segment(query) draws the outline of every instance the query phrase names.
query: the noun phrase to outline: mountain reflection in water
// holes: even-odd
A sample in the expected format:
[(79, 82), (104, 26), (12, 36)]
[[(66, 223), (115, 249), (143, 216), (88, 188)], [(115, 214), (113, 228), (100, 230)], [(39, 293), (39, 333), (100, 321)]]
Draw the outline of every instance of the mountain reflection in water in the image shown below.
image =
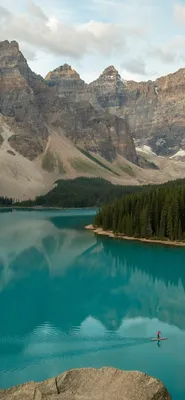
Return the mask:
[[(0, 336), (1, 363), (0, 370), (0, 387), (6, 387), (28, 380), (41, 380), (55, 375), (66, 369), (84, 366), (94, 366), (111, 365), (121, 368), (140, 369), (170, 383), (172, 371), (168, 371), (168, 380), (165, 374), (167, 366), (163, 364), (164, 360), (160, 358), (160, 377), (157, 369), (159, 353), (155, 344), (150, 344), (148, 339), (159, 329), (170, 338), (178, 338), (176, 349), (172, 349), (169, 339), (159, 350), (165, 352), (165, 363), (170, 362), (173, 352), (173, 361), (175, 365), (178, 350), (178, 367), (185, 366), (182, 355), (185, 349), (178, 346), (185, 342), (185, 272), (184, 267), (185, 249), (114, 240), (97, 236), (82, 228), (92, 221), (93, 210), (70, 212), (22, 212), (1, 214), (0, 251), (0, 307), (1, 313)], [(184, 379), (181, 383), (177, 399), (181, 399), (181, 393), (185, 393)], [(143, 355), (147, 350), (148, 358), (151, 351), (152, 363)], [(172, 378), (178, 380), (178, 376)], [(120, 356), (123, 351), (124, 357)]]

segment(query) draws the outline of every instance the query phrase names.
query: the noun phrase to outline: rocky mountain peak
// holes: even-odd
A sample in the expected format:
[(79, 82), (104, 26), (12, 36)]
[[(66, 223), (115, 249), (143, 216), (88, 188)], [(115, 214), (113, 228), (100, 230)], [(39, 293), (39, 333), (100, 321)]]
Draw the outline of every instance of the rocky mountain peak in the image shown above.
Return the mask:
[(47, 81), (65, 79), (71, 79), (80, 80), (80, 75), (69, 65), (65, 63), (65, 64), (60, 66), (54, 70), (49, 72), (46, 76), (46, 78), (45, 78)]
[(116, 69), (113, 65), (109, 65), (103, 72), (99, 77), (98, 79), (93, 82), (89, 85), (91, 92), (96, 94), (96, 97), (98, 105), (104, 108), (115, 108), (119, 107), (123, 105), (125, 101), (125, 90), (126, 86), (117, 70)]
[(12, 49), (19, 51), (19, 46), (17, 42), (16, 41), (12, 41), (10, 42), (7, 40), (0, 42), (0, 48), (1, 52), (3, 50), (14, 50)]
[(2, 69), (13, 68), (18, 64), (23, 63), (27, 64), (21, 52), (20, 52), (18, 43), (16, 41), (12, 41), (10, 42), (8, 40), (0, 42), (0, 68)]
[(118, 72), (114, 66), (112, 65), (110, 66), (108, 66), (103, 72), (100, 76), (105, 77), (115, 77), (120, 76)]
[(29, 73), (28, 72), (29, 68), (25, 59), (19, 49), (19, 44), (15, 41), (10, 42), (6, 40), (7, 41), (0, 42), (0, 92), (8, 92), (16, 88), (22, 88), (28, 85), (25, 78)]
[[(19, 49), (19, 44), (15, 41), (5, 41), (0, 43), (0, 110), (2, 115), (7, 118), (11, 117), (12, 128), (14, 133), (8, 141), (11, 142), (11, 146), (30, 159), (35, 158), (39, 152), (42, 152), (44, 148), (47, 135), (47, 130), (42, 116), (40, 110), (40, 98), (42, 91), (46, 86), (45, 82), (30, 69), (25, 58)], [(39, 131), (40, 137), (37, 136)], [(34, 138), (32, 141), (32, 135)]]
[(60, 66), (54, 70), (49, 72), (46, 76), (45, 80), (48, 82), (48, 86), (53, 87), (54, 87), (58, 95), (62, 96), (65, 94), (69, 94), (80, 91), (85, 87), (85, 82), (81, 79), (79, 74), (69, 65), (66, 62), (65, 64)]
[(0, 42), (0, 91), (4, 92), (12, 90), (16, 88), (24, 88), (29, 87), (33, 89), (38, 85), (40, 86), (42, 79), (34, 73), (31, 70), (28, 65), (26, 60), (20, 50), (17, 42), (13, 41), (9, 42), (8, 40)]
[(96, 81), (92, 82), (93, 85), (95, 83), (100, 84), (109, 85), (109, 87), (116, 86), (121, 86), (122, 90), (123, 89), (125, 85), (120, 75), (116, 69), (112, 64), (111, 66), (109, 66), (104, 70)]

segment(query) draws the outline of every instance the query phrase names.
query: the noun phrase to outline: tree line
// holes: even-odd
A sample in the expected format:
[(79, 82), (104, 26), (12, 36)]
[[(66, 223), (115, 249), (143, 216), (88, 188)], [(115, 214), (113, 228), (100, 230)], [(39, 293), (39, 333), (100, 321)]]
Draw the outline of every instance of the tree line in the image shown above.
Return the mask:
[(18, 203), (15, 205), (31, 207), (35, 206), (48, 207), (75, 208), (95, 207), (99, 207), (108, 201), (112, 201), (113, 199), (123, 197), (125, 194), (141, 190), (144, 190), (144, 187), (134, 186), (128, 186), (114, 185), (110, 182), (105, 180), (102, 178), (92, 178), (80, 177), (80, 178), (65, 180), (60, 180), (56, 182), (56, 186), (50, 191), (46, 194), (38, 197), (34, 200), (29, 200)]
[(163, 185), (150, 187), (147, 188), (143, 191), (129, 194), (120, 199), (118, 199), (103, 206), (95, 218), (94, 225), (102, 227), (105, 230), (111, 230), (115, 233), (119, 233), (127, 236), (139, 238), (148, 238), (178, 240), (185, 240), (185, 180), (177, 180)]
[(13, 199), (12, 198), (4, 197), (0, 196), (0, 206), (12, 206), (13, 202)]

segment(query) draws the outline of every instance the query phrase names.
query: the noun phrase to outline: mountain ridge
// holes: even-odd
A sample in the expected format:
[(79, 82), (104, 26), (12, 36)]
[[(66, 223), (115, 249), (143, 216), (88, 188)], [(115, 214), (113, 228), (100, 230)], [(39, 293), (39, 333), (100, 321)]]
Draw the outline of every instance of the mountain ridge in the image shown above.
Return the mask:
[[(110, 65), (100, 75), (97, 79), (89, 83), (85, 83), (82, 90), (74, 93), (77, 100), (86, 100), (96, 107), (117, 115), (119, 117), (123, 117), (127, 116), (130, 129), (137, 145), (141, 146), (146, 145), (150, 146), (153, 152), (160, 156), (173, 156), (180, 150), (185, 148), (185, 121), (183, 111), (185, 107), (184, 91), (185, 81), (185, 68), (182, 68), (175, 72), (165, 76), (160, 77), (153, 81), (152, 80), (136, 82), (132, 80), (123, 80), (121, 76), (114, 66)], [(65, 93), (65, 87), (62, 92)]]
[[(24, 149), (21, 154), (33, 160), (39, 152), (39, 148), (37, 148), (35, 154), (31, 155), (27, 152), (30, 148), (30, 143), (34, 129), (37, 134), (34, 139), (40, 142), (40, 153), (44, 150), (49, 133), (47, 127), (48, 123), (55, 126), (59, 125), (65, 131), (67, 136), (77, 143), (78, 139), (78, 130), (81, 130), (80, 136), (83, 129), (88, 129), (92, 141), (101, 127), (98, 123), (104, 124), (104, 131), (106, 131), (105, 140), (112, 141), (117, 134), (117, 141), (127, 140), (128, 133), (123, 120), (108, 114), (103, 110), (100, 116), (97, 111), (91, 104), (87, 104), (83, 101), (77, 103), (66, 98), (61, 99), (52, 88), (49, 88), (45, 81), (31, 71), (16, 42), (11, 42), (5, 41), (0, 45), (4, 50), (0, 55), (0, 62), (1, 78), (0, 82), (1, 94), (0, 103), (1, 113), (6, 116), (15, 118), (16, 123), (26, 123), (28, 132), (27, 139), (29, 142), (29, 149)], [(107, 152), (101, 146), (100, 140), (96, 140), (96, 147), (99, 147), (99, 152), (104, 154), (107, 159), (111, 158), (116, 150), (113, 144), (108, 143)], [(134, 145), (132, 137), (130, 135), (130, 152), (126, 150), (125, 156), (132, 161), (135, 161), (136, 157)], [(79, 80), (79, 75), (71, 69), (65, 64), (64, 68), (60, 67), (55, 71), (60, 74), (67, 70)], [(20, 150), (20, 135), (17, 135), (14, 142), (11, 143), (13, 148)], [(25, 135), (21, 135), (21, 140), (23, 143)], [(49, 120), (48, 116), (49, 112), (51, 115)], [(70, 119), (74, 119), (71, 124)], [(112, 150), (112, 156), (109, 154)], [(75, 128), (75, 133), (72, 132)], [(88, 147), (86, 143), (87, 151)]]
[[(123, 80), (115, 67), (111, 65), (104, 70), (97, 80), (89, 84), (85, 83), (77, 72), (69, 65), (65, 64), (48, 73), (45, 79), (33, 72), (19, 49), (18, 43), (6, 41), (0, 43), (0, 163), (1, 171), (0, 178), (1, 194), (23, 199), (44, 193), (53, 187), (54, 182), (59, 178), (71, 178), (79, 176), (100, 176), (114, 183), (129, 184), (159, 183), (167, 180), (185, 176), (184, 164), (172, 157), (178, 153), (177, 159), (181, 158), (185, 144), (185, 123), (183, 115), (183, 88), (181, 84), (183, 77), (183, 71), (177, 74), (175, 84), (173, 77), (166, 79), (161, 78), (157, 87), (150, 83), (139, 83)], [(173, 117), (176, 112), (175, 122), (170, 131), (168, 120)], [(178, 88), (179, 102), (173, 100), (175, 86)], [(22, 184), (22, 174), (24, 170), (26, 181)], [(163, 114), (169, 110), (165, 119)], [(19, 181), (18, 190), (14, 189)]]

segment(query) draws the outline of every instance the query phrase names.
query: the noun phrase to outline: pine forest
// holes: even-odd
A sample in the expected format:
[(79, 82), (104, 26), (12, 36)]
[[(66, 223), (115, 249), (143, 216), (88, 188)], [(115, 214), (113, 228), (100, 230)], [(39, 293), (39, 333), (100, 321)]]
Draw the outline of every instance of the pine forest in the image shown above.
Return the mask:
[(102, 227), (105, 230), (111, 230), (116, 234), (121, 234), (126, 236), (139, 238), (166, 239), (174, 241), (181, 241), (185, 240), (185, 180), (180, 180), (154, 187), (150, 187), (144, 191), (128, 194), (121, 198), (107, 204), (102, 207), (96, 216), (94, 222), (94, 226)]

